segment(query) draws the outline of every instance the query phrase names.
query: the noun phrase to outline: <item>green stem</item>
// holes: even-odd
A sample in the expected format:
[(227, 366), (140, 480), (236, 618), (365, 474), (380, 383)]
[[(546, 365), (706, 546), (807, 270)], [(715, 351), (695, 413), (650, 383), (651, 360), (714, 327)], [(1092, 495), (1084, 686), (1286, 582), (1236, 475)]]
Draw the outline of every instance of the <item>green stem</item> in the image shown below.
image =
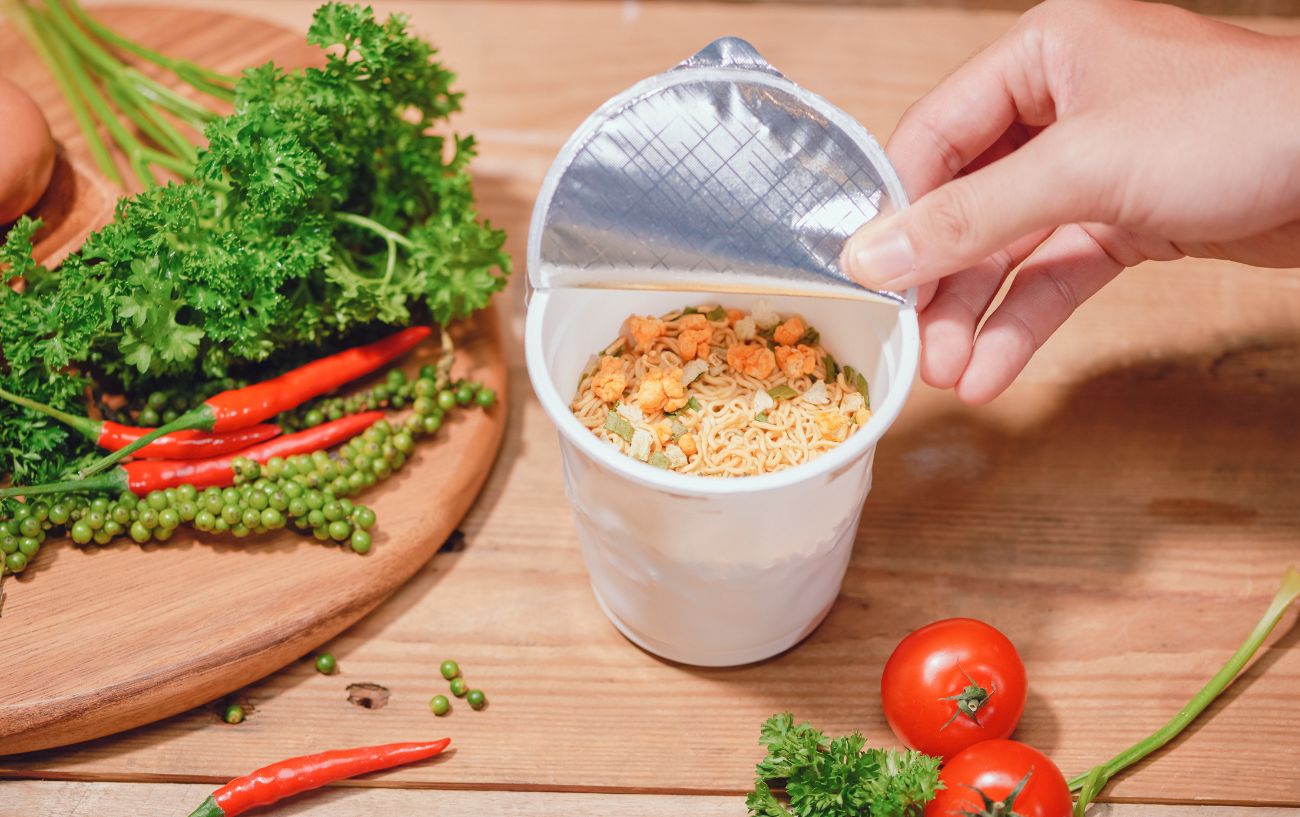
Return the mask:
[[(145, 60), (171, 71), (192, 84), (197, 85), (192, 79), (197, 78), (215, 87), (233, 86), (238, 79), (204, 67), (186, 60), (169, 57), (131, 40), (105, 25), (86, 12), (76, 0), (63, 0), (62, 4), (70, 16), (101, 39), (114, 46), (130, 52)], [(52, 5), (58, 4), (58, 0), (47, 0)], [(228, 87), (222, 90), (230, 91)]]
[(28, 409), (53, 418), (77, 431), (92, 441), (98, 441), (102, 425), (86, 417), (69, 414), (58, 409), (0, 388), (0, 398)]
[(77, 477), (83, 480), (96, 474), (113, 465), (162, 436), (180, 431), (193, 430), (211, 431), (216, 416), (207, 404), (203, 403), (181, 415), (173, 421), (159, 426), (152, 431), (141, 436), (126, 446), (103, 456), (84, 467), (77, 473)]
[(340, 212), (335, 214), (337, 220), (368, 230), (389, 242), (394, 242), (408, 249), (414, 248), (414, 243), (409, 238), (402, 234), (394, 231), (382, 224), (369, 218), (356, 214), (345, 212)]
[(157, 186), (157, 181), (142, 155), (143, 145), (126, 129), (85, 70), (81, 61), (64, 40), (56, 37), (51, 42), (52, 50), (65, 66), (73, 82), (96, 116), (104, 125), (114, 140), (123, 151), (139, 181), (150, 187)]
[(33, 486), (18, 486), (0, 489), (0, 499), (16, 497), (30, 497), (42, 495), (66, 493), (105, 492), (120, 493), (129, 489), (129, 479), (124, 469), (118, 469), (111, 472), (98, 475), (89, 479), (73, 479)]
[(1191, 701), (1185, 706), (1164, 726), (1148, 737), (1134, 744), (1103, 764), (1069, 781), (1071, 791), (1081, 791), (1075, 814), (1081, 816), (1085, 807), (1113, 776), (1159, 749), (1179, 734), (1219, 696), (1238, 675), (1263, 644), (1289, 607), (1300, 595), (1300, 572), (1292, 565), (1285, 572), (1278, 590), (1270, 605), (1246, 641)]
[(53, 53), (30, 8), (19, 0), (0, 0), (0, 7), (7, 18), (14, 22), (45, 64), (66, 100), (73, 115), (86, 140), (88, 149), (97, 166), (111, 181), (124, 186), (125, 182), (99, 132), (93, 117), (76, 91), (64, 67)]
[(134, 90), (116, 80), (109, 80), (104, 86), (116, 106), (153, 142), (192, 164), (197, 160), (197, 152), (195, 146), (151, 106), (145, 103)]
[(93, 41), (71, 19), (61, 4), (53, 3), (48, 5), (50, 21), (65, 41), (107, 77), (127, 83), (144, 97), (164, 107), (200, 133), (205, 124), (217, 116), (214, 112), (186, 98), (135, 69), (123, 64)]

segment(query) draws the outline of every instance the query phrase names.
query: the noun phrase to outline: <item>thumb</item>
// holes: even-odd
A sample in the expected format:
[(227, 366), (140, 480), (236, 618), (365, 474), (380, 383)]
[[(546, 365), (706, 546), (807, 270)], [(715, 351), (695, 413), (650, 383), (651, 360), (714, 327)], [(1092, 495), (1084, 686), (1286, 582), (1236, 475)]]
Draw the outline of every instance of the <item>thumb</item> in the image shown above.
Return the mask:
[(873, 288), (898, 290), (937, 280), (976, 264), (1025, 235), (1071, 222), (1097, 220), (1093, 215), (1103, 188), (1101, 175), (1082, 166), (1094, 159), (1077, 146), (1089, 144), (1063, 122), (1048, 128), (1014, 152), (970, 174), (952, 180), (918, 199), (912, 206), (892, 215), (870, 221), (849, 238), (841, 255), (841, 267), (857, 282)]

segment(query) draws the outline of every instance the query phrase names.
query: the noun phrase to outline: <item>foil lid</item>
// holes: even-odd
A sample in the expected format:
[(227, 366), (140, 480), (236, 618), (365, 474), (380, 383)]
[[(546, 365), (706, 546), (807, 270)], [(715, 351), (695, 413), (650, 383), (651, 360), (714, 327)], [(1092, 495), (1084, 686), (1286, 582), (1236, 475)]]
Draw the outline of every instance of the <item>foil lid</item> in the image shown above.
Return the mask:
[(605, 103), (568, 140), (547, 175), (533, 212), (528, 251), (529, 283), (534, 288), (591, 287), (629, 289), (685, 289), (823, 295), (908, 304), (914, 295), (865, 289), (847, 278), (837, 260), (848, 236), (879, 213), (906, 206), (905, 192), (880, 146), (862, 126), (831, 103), (789, 81), (744, 40), (723, 37), (667, 72), (643, 81)]

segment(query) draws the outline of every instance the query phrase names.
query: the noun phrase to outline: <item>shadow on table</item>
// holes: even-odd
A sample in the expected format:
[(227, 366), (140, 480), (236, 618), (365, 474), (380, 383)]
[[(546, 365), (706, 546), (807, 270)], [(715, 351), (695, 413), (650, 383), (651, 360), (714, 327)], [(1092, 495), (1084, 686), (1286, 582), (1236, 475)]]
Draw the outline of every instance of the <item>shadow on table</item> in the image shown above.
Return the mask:
[[(906, 632), (938, 618), (963, 615), (985, 619), (1009, 634), (1030, 668), (1062, 673), (1072, 659), (1104, 659), (1127, 651), (1167, 653), (1197, 642), (1195, 621), (1167, 621), (1158, 616), (1158, 593), (1197, 593), (1206, 597), (1178, 603), (1213, 609), (1212, 586), (1239, 587), (1241, 574), (1280, 573), (1300, 529), (1294, 498), (1300, 486), (1300, 335), (1275, 337), (1101, 372), (1045, 403), (1041, 416), (1016, 426), (997, 423), (1003, 413), (952, 406), (911, 419), (907, 413), (879, 448), (873, 486), (840, 598), (825, 622), (799, 647), (762, 664), (726, 670), (688, 670), (721, 682), (738, 684), (777, 710), (797, 706), (796, 717), (888, 734), (879, 711), (879, 673), (888, 654)], [(1050, 753), (1058, 743), (1060, 699), (1050, 702), (1032, 692), (1018, 735)], [(1250, 543), (1259, 552), (1278, 550), (1277, 563), (1234, 565), (1230, 545), (1235, 539)], [(1251, 682), (1249, 676), (1215, 707), (1224, 707)], [(1188, 569), (1189, 587), (1168, 577)], [(1291, 632), (1280, 645), (1300, 642), (1300, 632)], [(1072, 681), (1058, 676), (1051, 684), (1059, 689)], [(1274, 661), (1266, 655), (1251, 677)], [(1247, 612), (1241, 637), (1255, 620)], [(773, 677), (791, 674), (789, 686)], [(1079, 656), (1080, 643), (1093, 653)]]

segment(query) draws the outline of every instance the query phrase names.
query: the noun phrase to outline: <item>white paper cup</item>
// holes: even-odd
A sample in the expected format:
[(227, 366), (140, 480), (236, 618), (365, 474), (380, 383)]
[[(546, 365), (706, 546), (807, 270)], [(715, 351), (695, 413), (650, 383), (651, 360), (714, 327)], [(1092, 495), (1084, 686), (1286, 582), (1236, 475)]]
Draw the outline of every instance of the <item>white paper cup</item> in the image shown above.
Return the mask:
[(756, 296), (584, 289), (534, 291), (527, 312), (525, 343), (528, 371), (539, 400), (558, 429), (565, 481), (596, 600), (616, 627), (636, 645), (667, 659), (700, 666), (734, 666), (770, 657), (798, 643), (820, 623), (838, 595), (871, 479), (875, 444), (898, 415), (914, 379), (920, 346), (914, 308), (810, 297), (767, 298), (778, 313), (800, 313), (820, 331), (822, 343), (841, 364), (861, 369), (868, 377), (873, 415), (867, 424), (841, 444), (811, 462), (772, 474), (732, 479), (694, 476), (657, 469), (624, 455), (584, 427), (569, 410), (583, 369), (591, 355), (614, 339), (628, 314), (661, 314), (687, 304), (716, 302), (747, 310), (758, 300)]

